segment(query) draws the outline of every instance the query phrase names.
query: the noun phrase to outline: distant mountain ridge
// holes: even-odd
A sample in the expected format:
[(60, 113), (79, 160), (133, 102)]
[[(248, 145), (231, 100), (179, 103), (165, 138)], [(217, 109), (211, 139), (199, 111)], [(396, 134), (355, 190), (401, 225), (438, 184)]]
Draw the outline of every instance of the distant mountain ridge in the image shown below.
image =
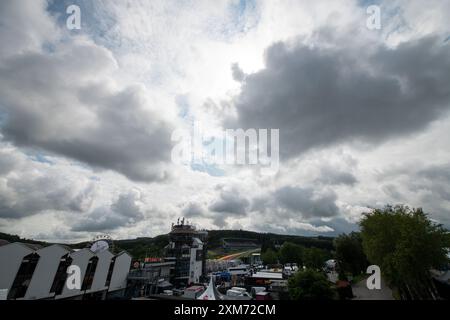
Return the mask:
[[(222, 238), (254, 239), (261, 247), (263, 251), (268, 248), (277, 248), (287, 241), (308, 247), (315, 247), (331, 251), (333, 248), (333, 238), (320, 236), (316, 237), (310, 237), (291, 235), (282, 235), (270, 233), (261, 233), (252, 231), (240, 230), (208, 230), (208, 249), (215, 250), (222, 248)], [(117, 252), (124, 250), (131, 254), (136, 259), (141, 259), (147, 257), (159, 257), (163, 255), (163, 248), (169, 243), (169, 235), (166, 234), (153, 237), (142, 237), (134, 239), (114, 240), (114, 251)], [(38, 241), (0, 232), (0, 239), (6, 240), (10, 242), (21, 242), (39, 244), (44, 246), (54, 244), (48, 242)], [(83, 248), (89, 245), (89, 241), (72, 244), (65, 244), (75, 249)]]

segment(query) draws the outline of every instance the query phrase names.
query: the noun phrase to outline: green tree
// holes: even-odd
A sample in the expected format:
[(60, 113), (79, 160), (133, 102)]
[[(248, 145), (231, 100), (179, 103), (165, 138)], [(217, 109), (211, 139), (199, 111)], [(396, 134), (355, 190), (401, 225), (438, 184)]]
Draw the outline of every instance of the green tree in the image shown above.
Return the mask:
[(360, 233), (353, 232), (348, 235), (343, 234), (339, 236), (334, 240), (334, 244), (336, 252), (336, 258), (342, 271), (357, 275), (365, 271), (368, 265), (367, 257), (364, 252), (362, 243), (362, 239)]
[(391, 284), (398, 288), (400, 295), (403, 299), (431, 299), (435, 297), (436, 293), (431, 280), (430, 269), (442, 266), (448, 261), (446, 256), (448, 245), (448, 232), (440, 225), (433, 223), (421, 209), (411, 209), (405, 206), (388, 206), (383, 209), (376, 209), (366, 214), (360, 223), (363, 248), (370, 262), (379, 266), (383, 274)]
[(289, 242), (284, 242), (279, 251), (279, 255), (280, 263), (284, 264), (289, 263), (296, 263), (300, 266), (304, 265), (303, 264), (303, 253), (305, 248), (303, 246), (299, 245)]
[(276, 264), (278, 261), (278, 256), (276, 252), (271, 249), (267, 249), (261, 256), (261, 258), (264, 264)]
[(303, 252), (303, 257), (304, 265), (308, 268), (318, 269), (322, 268), (325, 262), (330, 256), (330, 254), (326, 251), (322, 249), (313, 247), (311, 248), (306, 248)]
[(331, 284), (323, 273), (310, 269), (305, 269), (307, 270), (297, 272), (294, 276), (289, 279), (288, 284), (290, 298), (294, 300), (328, 300), (333, 299), (334, 295), (334, 291), (331, 287)]

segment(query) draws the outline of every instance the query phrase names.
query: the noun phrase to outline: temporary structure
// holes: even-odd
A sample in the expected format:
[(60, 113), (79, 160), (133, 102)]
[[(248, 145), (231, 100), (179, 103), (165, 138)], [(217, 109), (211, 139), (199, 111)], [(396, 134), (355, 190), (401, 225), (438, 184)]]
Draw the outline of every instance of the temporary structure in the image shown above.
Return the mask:
[(213, 278), (211, 275), (210, 282), (207, 288), (197, 299), (198, 300), (223, 300), (223, 296), (220, 294), (215, 286)]

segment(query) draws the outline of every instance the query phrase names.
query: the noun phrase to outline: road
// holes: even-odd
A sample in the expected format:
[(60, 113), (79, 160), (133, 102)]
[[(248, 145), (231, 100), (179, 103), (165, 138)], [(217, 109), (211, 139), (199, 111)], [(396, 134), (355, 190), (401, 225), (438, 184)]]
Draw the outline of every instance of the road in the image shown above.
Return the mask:
[(386, 285), (383, 279), (381, 279), (381, 289), (377, 290), (369, 290), (366, 285), (366, 278), (352, 286), (353, 293), (355, 297), (354, 300), (394, 300), (391, 289)]
[(243, 256), (250, 255), (251, 253), (260, 252), (260, 249), (254, 249), (256, 250), (252, 250), (236, 253), (219, 258), (218, 260), (233, 260)]

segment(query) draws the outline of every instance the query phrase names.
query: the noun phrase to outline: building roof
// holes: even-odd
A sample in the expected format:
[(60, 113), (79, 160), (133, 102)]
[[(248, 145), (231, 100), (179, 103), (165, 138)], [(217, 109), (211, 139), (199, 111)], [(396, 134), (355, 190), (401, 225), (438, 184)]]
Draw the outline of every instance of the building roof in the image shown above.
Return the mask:
[(283, 279), (283, 276), (281, 272), (257, 272), (251, 276), (254, 278), (258, 278), (271, 279)]
[(20, 245), (34, 251), (41, 249), (42, 247), (41, 245), (28, 243), (18, 242), (15, 242), (11, 244), (15, 244)]
[(38, 244), (25, 243), (25, 245), (31, 249), (35, 250), (39, 250), (39, 249), (43, 248), (43, 246)]
[(130, 257), (132, 256), (126, 251), (121, 251), (121, 252), (115, 255), (115, 257), (120, 257), (118, 256), (126, 255)]
[(10, 243), (9, 241), (2, 239), (0, 239), (0, 247), (4, 245), (6, 245)]
[(68, 246), (67, 245), (57, 244), (54, 244), (44, 247), (39, 248), (39, 250), (43, 250), (44, 249), (58, 247), (63, 249), (69, 252), (74, 252), (74, 250)]

